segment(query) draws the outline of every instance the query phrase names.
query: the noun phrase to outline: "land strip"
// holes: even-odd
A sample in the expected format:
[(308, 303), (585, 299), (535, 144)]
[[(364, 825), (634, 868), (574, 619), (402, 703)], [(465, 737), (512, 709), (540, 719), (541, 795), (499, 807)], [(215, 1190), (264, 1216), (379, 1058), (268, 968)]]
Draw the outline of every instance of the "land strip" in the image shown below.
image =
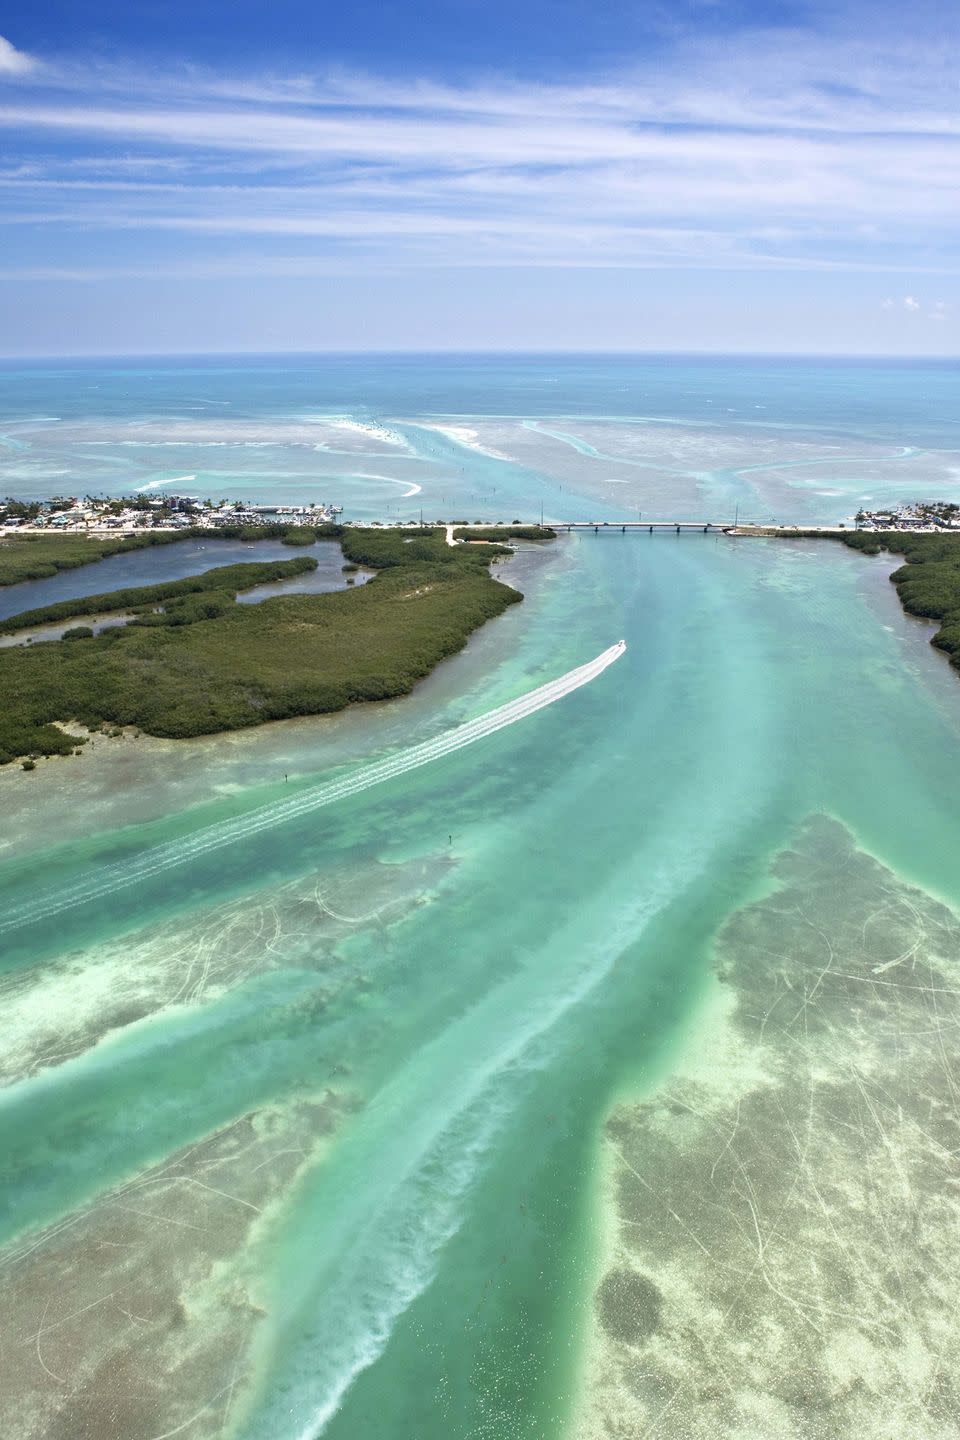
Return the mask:
[[(225, 605), (233, 602), (237, 594), (255, 587), (315, 570), (318, 562), (309, 556), (287, 561), (255, 562), (218, 567), (193, 576), (146, 586), (129, 587), (58, 602), (18, 613), (0, 622), (0, 633), (10, 633), (75, 617), (127, 611), (134, 613), (131, 623), (143, 625), (191, 623), (187, 617), (212, 618), (214, 604)], [(187, 598), (205, 595), (203, 614), (197, 612), (197, 601)]]
[(130, 534), (105, 537), (98, 535), (13, 532), (0, 536), (0, 587), (51, 577), (61, 571), (84, 567), (114, 555), (191, 539), (214, 540), (239, 540), (252, 543), (263, 539), (278, 539), (293, 546), (310, 545), (318, 539), (337, 537), (341, 532), (341, 526), (328, 523), (312, 527), (262, 523), (255, 525), (220, 525), (215, 528), (193, 526), (171, 530), (159, 528)]
[[(355, 702), (405, 695), (443, 659), (461, 649), (472, 631), (522, 598), (520, 593), (489, 575), (490, 562), (511, 552), (495, 545), (447, 546), (443, 529), (391, 530), (330, 527), (340, 540), (346, 562), (379, 571), (363, 588), (323, 594), (287, 594), (251, 606), (238, 604), (223, 573), (242, 583), (249, 569), (311, 566), (307, 558), (266, 567), (235, 566), (175, 584), (176, 595), (151, 599), (134, 624), (91, 635), (0, 651), (0, 764), (21, 757), (72, 753), (78, 742), (57, 723), (74, 721), (92, 730), (131, 726), (160, 737), (183, 738), (243, 728), (276, 719), (335, 711)], [(99, 603), (115, 608), (118, 594), (82, 598), (73, 614), (90, 614)], [(15, 617), (21, 625), (64, 616), (61, 605)]]
[(0, 543), (0, 586), (13, 585), (25, 581), (49, 578), (60, 571), (78, 568), (100, 561), (119, 552), (136, 550), (182, 538), (180, 534), (174, 536), (164, 534), (108, 538), (73, 535), (5, 535)]

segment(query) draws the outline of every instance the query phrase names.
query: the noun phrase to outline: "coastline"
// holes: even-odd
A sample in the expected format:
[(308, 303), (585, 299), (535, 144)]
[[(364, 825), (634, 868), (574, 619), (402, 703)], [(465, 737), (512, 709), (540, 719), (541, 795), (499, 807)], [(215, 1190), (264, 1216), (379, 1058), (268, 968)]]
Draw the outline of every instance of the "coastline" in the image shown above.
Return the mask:
[[(222, 1404), (236, 1430), (248, 1376), (277, 1409), (242, 1426), (252, 1437), (307, 1431), (311, 1415), (335, 1393), (331, 1353), (351, 1339), (369, 1363), (348, 1388), (328, 1440), (518, 1432), (599, 1440), (598, 1408), (583, 1416), (600, 1365), (627, 1400), (604, 1413), (626, 1431), (646, 1380), (620, 1368), (650, 1347), (591, 1330), (594, 1297), (611, 1269), (651, 1275), (675, 1356), (697, 1343), (704, 1392), (652, 1416), (666, 1440), (698, 1440), (696, 1409), (714, 1403), (717, 1433), (735, 1403), (713, 1358), (723, 1306), (700, 1292), (697, 1246), (675, 1268), (695, 1299), (676, 1328), (678, 1289), (619, 1238), (642, 1235), (622, 1212), (604, 1095), (641, 1145), (650, 1120), (628, 1111), (666, 1099), (661, 1130), (668, 1140), (692, 1133), (671, 1076), (704, 1088), (748, 1048), (732, 1044), (734, 985), (719, 981), (699, 937), (736, 911), (781, 924), (745, 882), (778, 854), (801, 817), (834, 801), (859, 850), (883, 856), (891, 881), (860, 889), (858, 864), (838, 865), (829, 908), (819, 878), (799, 895), (832, 942), (849, 916), (885, 915), (909, 863), (928, 897), (956, 856), (956, 678), (931, 665), (880, 564), (811, 545), (739, 547), (701, 539), (612, 543), (584, 538), (515, 553), (500, 578), (527, 595), (402, 698), (190, 740), (96, 736), (82, 755), (0, 783), (9, 844), (0, 851), (5, 909), (55, 901), (87, 865), (105, 877), (149, 843), (184, 845), (178, 871), (41, 926), (13, 947), (6, 1032), (49, 1067), (7, 1095), (7, 1175), (21, 1215), (33, 1215), (31, 1176), (102, 1175), (101, 1135), (127, 1142), (129, 1201), (157, 1217), (101, 1229), (84, 1219), (38, 1251), (39, 1304), (17, 1305), (24, 1336), (41, 1339), (8, 1355), (71, 1434), (110, 1393), (149, 1405), (133, 1419), (150, 1436), (179, 1427), (238, 1373)], [(603, 683), (457, 760), (222, 853), (215, 864), (187, 859), (198, 831), (435, 736), (596, 652), (612, 621), (631, 649)], [(738, 1325), (758, 1369), (786, 1332), (768, 1391), (793, 1375), (785, 1411), (754, 1416), (728, 1439), (797, 1440), (805, 1394), (836, 1404), (839, 1385), (814, 1385), (791, 1307), (751, 1289)], [(201, 1236), (176, 1222), (212, 1229), (209, 1255), (223, 1286), (183, 1283), (185, 1322), (167, 1337), (138, 1303), (155, 1260), (169, 1277)], [(614, 957), (591, 999), (578, 999), (521, 1063), (501, 1061), (503, 1035), (561, 1002), (595, 948)], [(285, 1085), (298, 1099), (360, 1097), (328, 1137), (283, 1115)], [(476, 1109), (489, 1132), (447, 1127), (440, 1110), (461, 1077), (496, 1077)], [(682, 896), (661, 930), (644, 934), (641, 901), (672, 883), (672, 856), (704, 884)], [(103, 1045), (97, 1088), (75, 1062), (78, 1031), (116, 1023), (127, 1039)], [(768, 969), (803, 977), (811, 926), (765, 944)], [(115, 1297), (142, 1324), (106, 1307), (69, 1318), (113, 1289), (113, 1242), (128, 1243), (130, 1290)], [(503, 483), (508, 468), (436, 445), (466, 468), (460, 494)], [(711, 1249), (752, 1267), (749, 1206), (727, 1187), (742, 1224)], [(271, 1212), (260, 1183), (289, 1177), (297, 1146), (324, 1159), (314, 1174), (299, 1169)], [(260, 1370), (239, 1349), (246, 1319), (279, 1339)], [(734, 1122), (724, 1128), (699, 1184), (681, 1186), (672, 1208), (718, 1199), (707, 1178)], [(226, 1366), (192, 1369), (187, 1351), (221, 1339), (233, 1348)], [(766, 1238), (797, 1170), (784, 1157), (781, 1190), (756, 1208)], [(864, 982), (930, 980), (921, 957)], [(326, 1248), (352, 1270), (335, 1296), (318, 1259)], [(534, 514), (541, 495), (528, 478), (529, 500), (486, 513)], [(904, 1033), (926, 1029), (934, 1053), (939, 1020), (904, 1016)], [(434, 513), (483, 514), (485, 501), (435, 504)], [(900, 1085), (898, 1042), (887, 1033), (886, 1073)], [(65, 1193), (55, 1223), (69, 1225), (84, 1209)], [(52, 1427), (21, 1412), (15, 1419), (33, 1440)], [(497, 989), (525, 971), (531, 988), (499, 999)], [(880, 1326), (891, 1317), (870, 1294), (860, 1309)], [(815, 1196), (795, 1232), (819, 1231)], [(614, 1139), (635, 1169), (667, 1175)], [(821, 1110), (801, 1141), (831, 1134)], [(409, 907), (395, 902), (401, 867), (407, 865)], [(754, 1344), (750, 1311), (773, 1318)], [(216, 1407), (193, 1427), (225, 1430)], [(840, 1366), (856, 1349), (837, 1325)], [(215, 1197), (181, 1176), (194, 1176), (236, 1198)], [(85, 1365), (96, 1350), (105, 1364), (92, 1384)], [(425, 1285), (405, 1313), (411, 1272)], [(848, 1191), (825, 1196), (843, 1220)], [(78, 1387), (62, 1394), (41, 1364)], [(650, 1316), (650, 1291), (639, 1288), (637, 1312)], [(259, 981), (283, 973), (285, 994)], [(243, 1088), (259, 1069), (264, 1095)], [(364, 1144), (368, 1111), (382, 1123)], [(702, 848), (711, 826), (724, 848)]]
[[(335, 712), (267, 721), (259, 726), (183, 739), (163, 739), (123, 726), (119, 736), (91, 733), (76, 724), (63, 725), (65, 733), (91, 737), (78, 754), (46, 757), (26, 776), (17, 764), (0, 765), (0, 803), (14, 833), (18, 832), (17, 853), (32, 835), (38, 845), (48, 844), (42, 821), (65, 840), (79, 838), (102, 825), (120, 826), (163, 818), (168, 813), (229, 804), (231, 796), (252, 791), (267, 800), (319, 771), (353, 762), (405, 736), (431, 730), (445, 709), (463, 710), (463, 697), (474, 695), (473, 711), (511, 695), (490, 690), (491, 681), (505, 662), (515, 656), (520, 638), (534, 621), (540, 598), (567, 547), (519, 547), (509, 559), (518, 585), (523, 587), (524, 604), (511, 606), (499, 618), (500, 624), (474, 630), (461, 651), (442, 660), (408, 695), (375, 702), (363, 702)], [(13, 840), (0, 843), (0, 865), (13, 851)]]
[[(450, 546), (441, 528), (425, 526), (410, 533), (374, 528), (343, 530), (337, 535), (347, 566), (380, 572), (366, 584), (334, 593), (274, 595), (253, 606), (236, 603), (243, 580), (317, 568), (317, 561), (303, 556), (279, 565), (226, 567), (165, 585), (100, 594), (95, 600), (111, 609), (122, 603), (147, 609), (131, 626), (111, 628), (96, 637), (80, 630), (60, 641), (0, 651), (0, 679), (13, 701), (0, 720), (0, 746), (7, 759), (61, 752), (67, 748), (54, 722), (68, 717), (93, 728), (133, 725), (154, 735), (182, 738), (246, 728), (274, 719), (336, 711), (358, 701), (380, 700), (409, 693), (442, 659), (462, 648), (472, 631), (522, 599), (522, 592), (493, 578), (491, 563), (513, 553), (502, 546)], [(21, 612), (21, 621), (40, 622), (89, 609), (89, 598)]]
[(781, 529), (773, 532), (773, 538), (795, 540), (827, 538), (838, 540), (848, 549), (870, 560), (884, 553), (898, 560), (887, 573), (895, 589), (904, 612), (911, 617), (934, 623), (937, 628), (929, 638), (932, 646), (946, 655), (952, 668), (960, 673), (960, 535), (954, 530), (843, 530), (832, 532), (814, 529), (787, 531)]

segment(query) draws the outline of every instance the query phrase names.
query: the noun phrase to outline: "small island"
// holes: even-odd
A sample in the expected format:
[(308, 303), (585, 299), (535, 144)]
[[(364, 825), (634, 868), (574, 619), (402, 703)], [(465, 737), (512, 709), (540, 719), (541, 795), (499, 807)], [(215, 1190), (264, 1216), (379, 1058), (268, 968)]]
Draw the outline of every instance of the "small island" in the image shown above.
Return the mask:
[[(439, 527), (345, 527), (328, 522), (309, 537), (339, 542), (346, 565), (378, 572), (366, 585), (325, 594), (286, 593), (251, 604), (236, 603), (240, 591), (314, 567), (310, 559), (221, 567), (183, 581), (110, 592), (22, 612), (1, 624), (7, 632), (52, 621), (125, 610), (129, 618), (94, 635), (90, 625), (77, 626), (59, 639), (0, 650), (0, 764), (19, 759), (30, 768), (40, 756), (72, 754), (80, 741), (61, 727), (71, 721), (91, 731), (131, 726), (156, 737), (185, 738), (262, 724), (266, 721), (336, 711), (358, 701), (380, 700), (406, 694), (444, 658), (459, 651), (475, 629), (522, 599), (521, 593), (490, 575), (490, 563), (513, 552), (502, 544), (457, 542)], [(510, 539), (513, 526), (496, 532)]]

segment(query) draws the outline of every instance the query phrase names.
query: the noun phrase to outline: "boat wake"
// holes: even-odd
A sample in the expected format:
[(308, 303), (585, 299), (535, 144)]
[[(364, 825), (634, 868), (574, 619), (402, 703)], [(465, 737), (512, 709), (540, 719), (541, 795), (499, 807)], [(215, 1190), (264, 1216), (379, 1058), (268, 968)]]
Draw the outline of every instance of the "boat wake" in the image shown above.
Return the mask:
[(621, 640), (587, 663), (479, 717), (385, 759), (362, 766), (353, 773), (300, 794), (262, 807), (244, 816), (210, 825), (183, 839), (153, 847), (137, 857), (58, 890), (55, 895), (7, 910), (0, 922), (0, 935), (42, 921), (68, 910), (141, 883), (171, 869), (192, 863), (208, 854), (352, 796), (456, 752), (536, 713), (596, 679), (626, 651), (626, 643)]

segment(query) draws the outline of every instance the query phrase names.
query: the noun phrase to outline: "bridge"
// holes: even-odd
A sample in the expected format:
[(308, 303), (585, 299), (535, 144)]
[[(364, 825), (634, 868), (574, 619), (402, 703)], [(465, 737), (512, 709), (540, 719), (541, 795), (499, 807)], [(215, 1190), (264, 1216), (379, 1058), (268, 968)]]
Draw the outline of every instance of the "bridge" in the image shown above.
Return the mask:
[(621, 533), (645, 531), (651, 534), (661, 531), (673, 532), (678, 535), (682, 532), (729, 533), (735, 529), (735, 522), (691, 521), (669, 520), (647, 521), (639, 520), (619, 522), (595, 521), (563, 522), (552, 521), (548, 523), (552, 529), (569, 533), (575, 531), (592, 531), (597, 534), (603, 531), (612, 531)]

